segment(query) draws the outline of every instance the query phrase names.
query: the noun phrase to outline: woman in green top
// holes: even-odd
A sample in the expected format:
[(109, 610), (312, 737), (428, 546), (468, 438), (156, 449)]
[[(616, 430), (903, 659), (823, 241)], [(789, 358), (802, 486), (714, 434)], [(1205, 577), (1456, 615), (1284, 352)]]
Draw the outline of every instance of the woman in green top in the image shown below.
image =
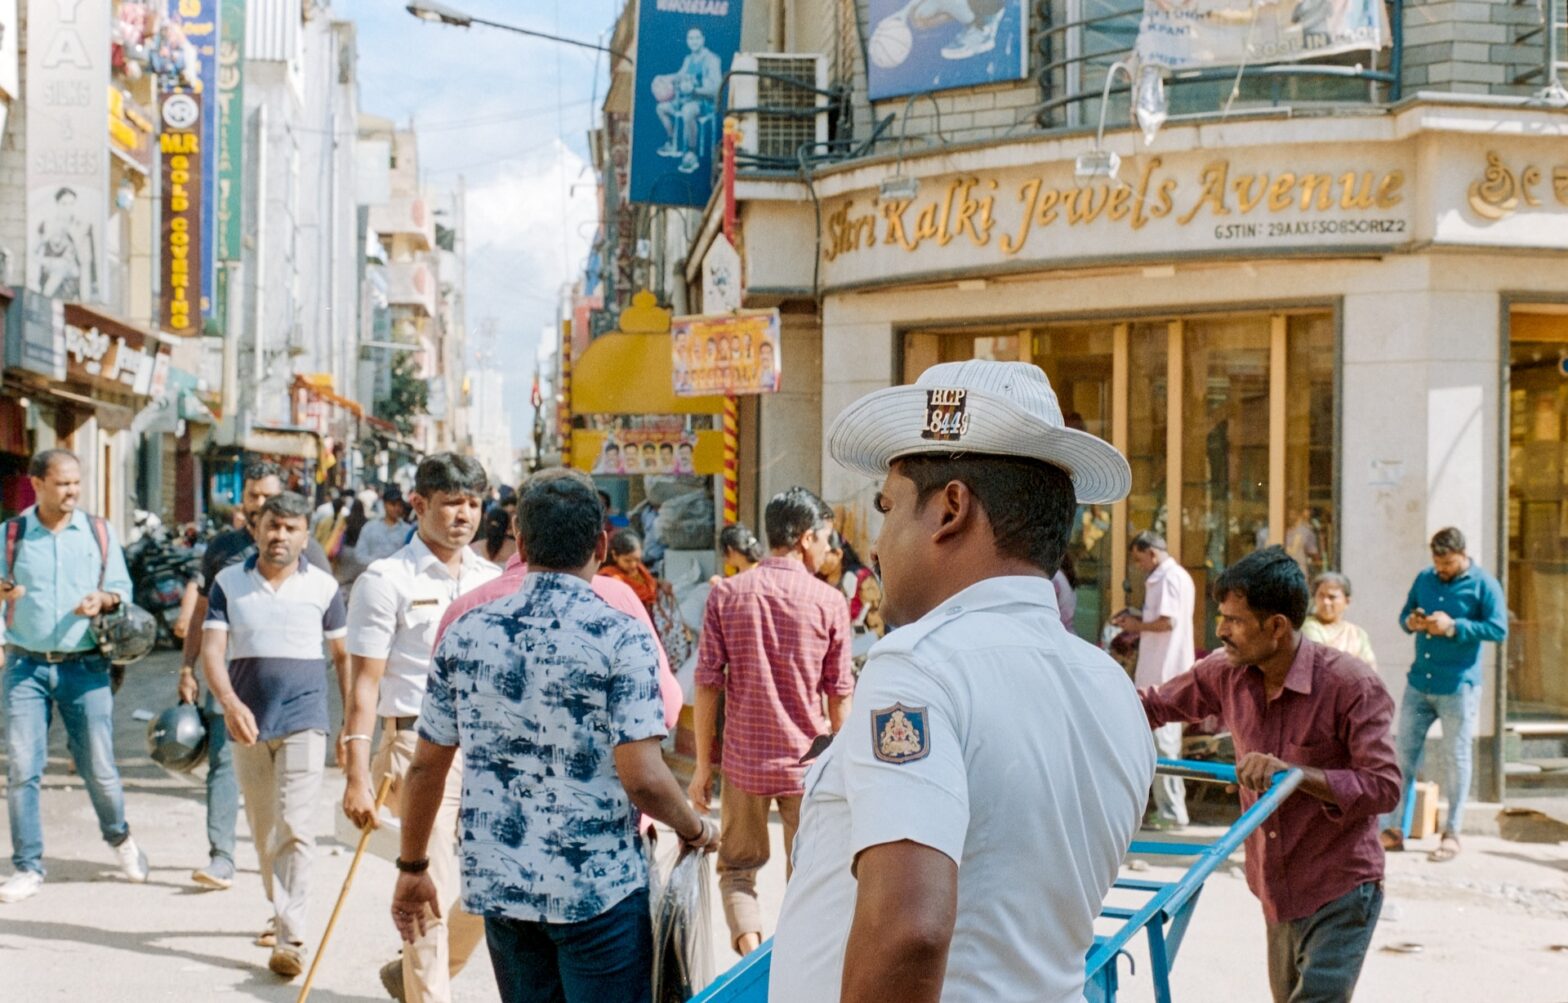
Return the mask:
[(1308, 617), (1302, 629), (1303, 636), (1317, 643), (1351, 654), (1375, 669), (1376, 661), (1367, 632), (1362, 628), (1344, 619), (1344, 613), (1349, 604), (1352, 590), (1350, 580), (1345, 576), (1335, 572), (1324, 572), (1314, 580), (1314, 606), (1312, 615)]

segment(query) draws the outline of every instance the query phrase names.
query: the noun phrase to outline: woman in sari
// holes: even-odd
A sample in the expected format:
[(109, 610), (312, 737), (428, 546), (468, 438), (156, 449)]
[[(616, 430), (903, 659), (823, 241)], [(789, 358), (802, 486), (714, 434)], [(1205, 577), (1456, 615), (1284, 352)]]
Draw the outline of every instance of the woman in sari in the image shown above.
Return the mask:
[(667, 587), (656, 578), (642, 561), (642, 540), (632, 529), (619, 529), (610, 537), (610, 557), (601, 568), (600, 573), (619, 580), (631, 587), (639, 599), (648, 609), (651, 617), (661, 587)]

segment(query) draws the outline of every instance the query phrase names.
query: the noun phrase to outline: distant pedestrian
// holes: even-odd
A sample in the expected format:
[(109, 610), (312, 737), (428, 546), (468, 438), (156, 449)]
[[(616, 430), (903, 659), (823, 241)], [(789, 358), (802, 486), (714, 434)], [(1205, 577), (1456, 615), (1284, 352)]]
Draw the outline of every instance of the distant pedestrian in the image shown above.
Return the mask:
[[(203, 554), (198, 581), (198, 597), (191, 622), (199, 626), (184, 637), (177, 697), (180, 702), (196, 704), (201, 697), (197, 671), (202, 659), (203, 625), (206, 619), (211, 586), (226, 567), (243, 563), (258, 551), (252, 531), (266, 502), (284, 492), (282, 471), (275, 463), (260, 461), (248, 464), (243, 471), (240, 511), (246, 520), (246, 527), (222, 532), (211, 541)], [(222, 705), (210, 691), (201, 706), (208, 730), (206, 793), (206, 833), (209, 845), (209, 861), (190, 875), (196, 885), (215, 890), (231, 888), (235, 875), (236, 824), (240, 803), (240, 793)], [(329, 558), (312, 536), (306, 543), (303, 557), (315, 567), (332, 574)], [(275, 926), (270, 923), (254, 940), (259, 947), (275, 944)], [(339, 680), (346, 701), (346, 679)]]
[(530, 569), (517, 591), (472, 610), (452, 625), (437, 648), (419, 720), (419, 741), (406, 780), (404, 827), (391, 915), (406, 941), (413, 945), (449, 904), (429, 872), (428, 838), (445, 806), (447, 777), (460, 749), (463, 757), (461, 799), (464, 909), (482, 918), (503, 1003), (648, 1003), (653, 955), (647, 864), (636, 828), (637, 809), (672, 827), (685, 846), (710, 849), (717, 839), (716, 827), (693, 812), (663, 759), (660, 741), (666, 733), (654, 638), (638, 620), (606, 605), (589, 586), (606, 550), (600, 505), (585, 474), (553, 469), (525, 483), (517, 516)]
[(406, 544), (410, 527), (406, 521), (407, 505), (400, 489), (393, 485), (388, 486), (381, 500), (382, 514), (380, 518), (367, 522), (361, 531), (355, 545), (355, 556), (359, 562), (367, 567), (376, 561), (394, 554)]
[(1298, 789), (1247, 839), (1245, 867), (1249, 887), (1261, 901), (1266, 921), (1270, 983), (1275, 1003), (1350, 1001), (1381, 910), (1384, 856), (1377, 837), (1377, 816), (1398, 802), (1398, 776), (1389, 729), (1394, 704), (1376, 673), (1360, 660), (1302, 637), (1308, 599), (1306, 580), (1296, 559), (1276, 545), (1242, 558), (1215, 580), (1213, 595), (1220, 604), (1219, 636), (1224, 648), (1168, 682), (1139, 690), (1151, 728), (1217, 717), (1234, 738), (1243, 810), (1251, 806), (1279, 772), (1299, 767), (1305, 776)]
[(1053, 589), (1056, 595), (1061, 621), (1069, 633), (1074, 633), (1077, 602), (1076, 589), (1079, 583), (1077, 578), (1076, 565), (1070, 550), (1064, 552), (1060, 567), (1055, 572), (1052, 577)]
[(725, 697), (721, 814), (723, 837), (718, 866), (720, 892), (733, 947), (743, 956), (759, 945), (764, 930), (755, 877), (771, 856), (768, 816), (775, 803), (783, 820), (785, 859), (789, 858), (798, 822), (806, 767), (801, 760), (816, 738), (839, 731), (850, 709), (853, 689), (848, 605), (842, 592), (815, 577), (828, 553), (831, 510), (811, 491), (795, 486), (773, 497), (765, 508), (765, 526), (771, 553), (752, 571), (717, 583), (707, 598), (696, 670), (695, 740), (697, 761), (688, 793), (699, 813), (709, 811), (719, 696)]
[(271, 971), (288, 979), (302, 973), (306, 951), (311, 862), (316, 835), (315, 821), (330, 727), (323, 646), (327, 644), (337, 679), (347, 679), (346, 610), (335, 579), (302, 557), (309, 535), (310, 503), (301, 495), (285, 493), (267, 500), (257, 520), (257, 552), (220, 572), (209, 593), (202, 648), (203, 667), (209, 686), (223, 708), (228, 737), (238, 745), (233, 754), (264, 886), (274, 910), (275, 939), (269, 961)]
[(666, 584), (659, 581), (643, 561), (642, 541), (635, 531), (630, 529), (620, 529), (610, 535), (607, 557), (600, 573), (620, 581), (629, 586), (643, 603), (651, 615), (661, 589)]
[(1302, 628), (1303, 637), (1327, 647), (1353, 655), (1374, 669), (1378, 667), (1368, 634), (1364, 629), (1345, 619), (1345, 612), (1350, 604), (1352, 589), (1351, 582), (1345, 575), (1335, 572), (1323, 572), (1313, 582), (1313, 611)]
[(720, 548), (725, 570), (732, 575), (752, 570), (764, 559), (767, 553), (752, 531), (743, 524), (736, 523), (724, 527), (720, 534)]
[[(1412, 798), (1428, 734), (1434, 722), (1442, 721), (1441, 747), (1444, 770), (1441, 789), (1449, 804), (1439, 847), (1428, 855), (1433, 862), (1447, 862), (1461, 852), (1460, 834), (1471, 781), (1473, 749), (1482, 692), (1481, 643), (1501, 643), (1507, 636), (1507, 605), (1499, 582), (1467, 556), (1465, 536), (1458, 528), (1440, 529), (1429, 542), (1433, 565), (1417, 575), (1400, 615), (1401, 628), (1416, 637), (1415, 660), (1407, 677), (1397, 728), (1400, 767), (1406, 798)], [(1408, 831), (1400, 810), (1395, 809), (1383, 821), (1383, 845), (1390, 850), (1402, 850)]]
[[(487, 488), (485, 470), (474, 458), (447, 452), (427, 457), (418, 465), (412, 501), (418, 524), (414, 539), (390, 556), (374, 562), (358, 580), (350, 598), (348, 646), (352, 661), (353, 687), (347, 703), (344, 814), (358, 826), (375, 823), (373, 786), (389, 775), (394, 781), (390, 803), (397, 811), (418, 738), (414, 727), (425, 695), (436, 631), (443, 614), (457, 597), (498, 577), (501, 571), (469, 548), (480, 523), (482, 499)], [(462, 969), (485, 935), (481, 920), (458, 907), (458, 864), (456, 854), (461, 768), (455, 765), (446, 778), (446, 794), (432, 839), (431, 876), (441, 894), (439, 915), (419, 939), (381, 969), (382, 982), (394, 996), (424, 1003), (450, 1003), (450, 978)], [(378, 717), (382, 736), (373, 758), (369, 750)]]
[[(1134, 684), (1141, 689), (1161, 685), (1188, 671), (1195, 661), (1194, 628), (1196, 589), (1190, 574), (1170, 555), (1164, 538), (1149, 530), (1135, 535), (1128, 550), (1135, 565), (1145, 574), (1145, 596), (1141, 617), (1123, 614), (1112, 620), (1120, 629), (1136, 633), (1139, 640)], [(1189, 820), (1185, 799), (1185, 784), (1181, 779), (1157, 774), (1154, 783), (1154, 814), (1150, 823), (1157, 829), (1183, 828)], [(1155, 742), (1160, 757), (1181, 758), (1183, 723), (1173, 720), (1156, 731)]]
[(28, 469), (36, 503), (4, 525), (4, 552), (0, 554), (0, 600), (5, 606), (6, 659), (3, 681), (8, 769), (7, 801), (14, 873), (0, 887), (0, 904), (20, 901), (37, 894), (45, 878), (43, 827), (40, 810), (40, 784), (47, 761), (49, 724), (54, 713), (60, 715), (76, 772), (82, 777), (104, 841), (114, 848), (123, 874), (134, 883), (148, 880), (148, 860), (131, 835), (126, 819), (122, 783), (115, 761), (109, 663), (100, 652), (91, 628), (92, 618), (131, 600), (132, 586), (117, 535), (107, 522), (78, 509), (82, 473), (74, 453), (51, 448), (33, 456)]

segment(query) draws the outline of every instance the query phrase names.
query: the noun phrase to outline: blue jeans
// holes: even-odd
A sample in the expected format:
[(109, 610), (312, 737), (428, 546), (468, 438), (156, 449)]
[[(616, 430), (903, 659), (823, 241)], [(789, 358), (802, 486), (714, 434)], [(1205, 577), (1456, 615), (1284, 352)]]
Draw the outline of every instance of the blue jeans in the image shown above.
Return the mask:
[(112, 715), (113, 705), (107, 661), (98, 655), (54, 664), (10, 653), (6, 659), (3, 683), (6, 717), (9, 824), (15, 870), (42, 873), (44, 844), (40, 811), (40, 782), (47, 762), (49, 725), (56, 706), (66, 729), (68, 748), (97, 815), (102, 836), (109, 845), (118, 846), (130, 836), (125, 817), (123, 791), (114, 756)]
[(652, 937), (648, 890), (644, 887), (597, 917), (578, 923), (556, 924), (489, 917), (485, 919), (486, 938), (503, 1003), (647, 1003), (651, 1000)]
[(234, 764), (234, 756), (221, 709), (213, 700), (203, 713), (208, 735), (207, 754), (209, 769), (206, 779), (206, 829), (209, 842), (209, 855), (234, 861), (237, 819), (240, 797), (239, 785)]
[(1479, 717), (1481, 689), (1476, 683), (1462, 683), (1454, 694), (1427, 694), (1407, 684), (1401, 704), (1397, 738), (1397, 751), (1404, 789), (1402, 805), (1382, 818), (1381, 827), (1408, 835), (1414, 811), (1414, 789), (1422, 759), (1427, 735), (1435, 721), (1442, 721), (1441, 749), (1444, 769), (1440, 788), (1450, 804), (1443, 832), (1456, 834), (1460, 832), (1472, 774), (1473, 745)]
[(1303, 919), (1267, 925), (1268, 962), (1271, 990), (1275, 1003), (1350, 1003), (1380, 913), (1383, 896), (1380, 882), (1368, 882), (1333, 900)]

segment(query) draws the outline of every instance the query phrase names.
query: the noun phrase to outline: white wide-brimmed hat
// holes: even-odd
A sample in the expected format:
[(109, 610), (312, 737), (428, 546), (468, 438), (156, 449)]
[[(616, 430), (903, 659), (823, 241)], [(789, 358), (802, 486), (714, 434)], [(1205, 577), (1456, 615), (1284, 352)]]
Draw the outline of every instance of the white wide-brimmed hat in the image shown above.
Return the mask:
[(936, 365), (926, 370), (915, 383), (878, 390), (849, 405), (835, 420), (829, 433), (829, 452), (839, 464), (877, 478), (885, 475), (894, 459), (923, 454), (976, 454), (1032, 458), (1060, 467), (1069, 474), (1080, 504), (1108, 504), (1124, 499), (1131, 487), (1129, 463), (1117, 449), (1094, 435), (1067, 427), (1058, 400), (1043, 370), (1029, 363), (972, 360)]

